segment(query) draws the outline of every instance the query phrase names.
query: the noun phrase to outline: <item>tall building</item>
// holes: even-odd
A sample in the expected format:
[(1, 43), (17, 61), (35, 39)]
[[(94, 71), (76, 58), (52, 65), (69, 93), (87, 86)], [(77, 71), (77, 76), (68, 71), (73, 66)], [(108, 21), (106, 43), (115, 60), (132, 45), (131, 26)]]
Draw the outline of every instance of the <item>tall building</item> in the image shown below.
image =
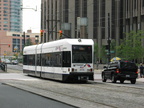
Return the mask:
[(9, 31), (18, 32), (22, 32), (22, 12), (21, 10), (22, 0), (0, 0), (0, 31)]
[(143, 30), (144, 32), (144, 0), (42, 0), (41, 9), (42, 7), (41, 20), (41, 29), (45, 30), (44, 36), (42, 37), (42, 41), (45, 42), (53, 40), (59, 39), (59, 33), (58, 35), (59, 30), (62, 30), (65, 35), (70, 37), (73, 38), (90, 38), (94, 40), (98, 45), (100, 47), (102, 47), (102, 45), (107, 45), (108, 43), (108, 39), (113, 40), (115, 40), (117, 45), (119, 45), (121, 41), (125, 36), (125, 33), (133, 30), (135, 31), (139, 30)]
[(143, 30), (144, 32), (144, 0), (133, 0), (131, 1), (127, 0), (123, 0), (123, 6), (124, 4), (123, 11), (123, 26), (120, 28), (123, 29), (123, 32), (128, 32), (134, 30), (134, 31)]

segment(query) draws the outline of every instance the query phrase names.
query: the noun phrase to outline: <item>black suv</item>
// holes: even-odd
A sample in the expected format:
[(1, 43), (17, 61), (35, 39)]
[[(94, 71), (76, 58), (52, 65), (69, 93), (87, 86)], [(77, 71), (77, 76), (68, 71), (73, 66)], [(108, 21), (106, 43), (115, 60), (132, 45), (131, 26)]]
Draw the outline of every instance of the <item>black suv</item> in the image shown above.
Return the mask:
[(136, 79), (138, 76), (138, 66), (136, 66), (136, 64), (132, 62), (126, 61), (112, 61), (114, 62), (110, 62), (108, 66), (104, 66), (104, 71), (103, 69), (101, 76), (102, 74), (102, 81), (104, 82), (108, 81), (106, 80), (108, 79), (112, 80), (113, 83), (116, 83), (117, 80), (120, 80), (120, 83), (124, 83), (125, 80), (130, 80), (131, 82), (131, 84), (135, 84), (136, 83)]

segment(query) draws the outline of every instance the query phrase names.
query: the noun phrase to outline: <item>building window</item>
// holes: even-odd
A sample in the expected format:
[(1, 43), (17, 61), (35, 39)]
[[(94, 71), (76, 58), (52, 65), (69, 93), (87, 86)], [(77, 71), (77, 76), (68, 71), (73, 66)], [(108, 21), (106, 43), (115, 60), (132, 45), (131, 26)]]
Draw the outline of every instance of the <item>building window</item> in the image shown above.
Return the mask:
[(20, 34), (12, 34), (12, 36), (15, 36), (20, 37)]
[(27, 35), (25, 36), (29, 38), (30, 36), (31, 35)]
[(82, 6), (82, 17), (87, 17), (87, 0), (84, 0)]
[(17, 34), (17, 37), (20, 37), (20, 34)]
[(68, 22), (68, 18), (69, 10), (69, 0), (65, 0), (65, 9), (64, 14), (65, 12), (65, 17), (64, 21), (67, 22)]
[(39, 40), (39, 36), (37, 35), (35, 35), (35, 43), (38, 44)]
[(8, 2), (8, 0), (4, 0), (4, 2)]
[(75, 25), (77, 25), (77, 17), (80, 17), (80, 0), (75, 0)]
[(5, 28), (3, 30), (7, 31), (9, 29)]
[(93, 14), (93, 38), (96, 39), (98, 38), (98, 32), (99, 18), (99, 8), (98, 4), (99, 6), (99, 1), (98, 0), (94, 0), (94, 1), (93, 5), (94, 3), (93, 7), (93, 11), (94, 9)]
[(20, 39), (13, 39), (13, 52), (19, 52), (20, 50)]
[(4, 20), (8, 20), (8, 18), (4, 18)]
[(8, 25), (3, 25), (3, 27), (8, 27)]
[(8, 6), (8, 4), (4, 4), (4, 6)]
[(6, 16), (5, 17), (9, 15), (5, 14), (2, 16)]
[(8, 9), (8, 7), (4, 7), (3, 9)]
[(12, 34), (12, 36), (16, 36), (16, 34)]
[(4, 20), (4, 24), (7, 24), (9, 22), (5, 21)]
[(35, 35), (35, 38), (39, 38), (39, 36), (37, 35)]
[(137, 1), (135, 0), (134, 1), (134, 8), (135, 10), (137, 6), (135, 5), (137, 5)]

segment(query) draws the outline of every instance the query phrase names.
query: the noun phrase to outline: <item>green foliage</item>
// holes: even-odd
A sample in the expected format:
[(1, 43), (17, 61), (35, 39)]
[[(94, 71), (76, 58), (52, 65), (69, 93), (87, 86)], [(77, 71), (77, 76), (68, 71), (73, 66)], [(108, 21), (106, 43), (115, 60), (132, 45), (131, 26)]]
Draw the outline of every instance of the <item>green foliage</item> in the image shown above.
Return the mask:
[(99, 47), (97, 43), (95, 43), (94, 47), (95, 59), (98, 61), (103, 60), (101, 61), (106, 61), (107, 57), (106, 53), (106, 49), (105, 46)]
[(136, 31), (131, 31), (130, 33), (126, 33), (126, 36), (122, 41), (120, 45), (116, 47), (117, 51), (119, 57), (124, 58), (128, 60), (140, 59), (143, 58), (144, 53), (144, 49), (142, 45), (142, 40), (144, 37), (144, 31), (140, 31), (134, 32)]
[[(111, 45), (109, 46), (111, 46), (110, 50), (115, 52), (112, 54), (111, 55), (111, 59), (112, 57), (116, 57), (116, 56), (126, 60), (138, 60), (139, 62), (143, 62), (144, 56), (144, 45), (142, 44), (144, 40), (144, 31), (138, 30), (140, 31), (135, 32), (137, 31), (132, 31), (128, 33), (125, 33), (126, 35), (124, 39), (120, 40), (120, 45), (116, 46), (116, 41), (114, 40), (111, 41)], [(104, 62), (107, 58), (107, 56), (106, 47), (104, 46), (97, 46), (99, 45), (95, 43), (94, 49), (95, 55), (98, 61), (99, 60), (104, 60)]]
[(29, 37), (26, 41), (25, 46), (28, 46), (33, 45), (32, 41)]

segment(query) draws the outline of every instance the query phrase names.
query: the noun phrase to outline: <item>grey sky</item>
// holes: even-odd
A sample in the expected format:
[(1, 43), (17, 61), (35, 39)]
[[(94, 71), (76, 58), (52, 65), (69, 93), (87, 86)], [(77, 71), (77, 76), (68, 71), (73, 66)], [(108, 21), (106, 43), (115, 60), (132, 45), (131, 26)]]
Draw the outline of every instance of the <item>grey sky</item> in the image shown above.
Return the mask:
[[(41, 12), (40, 8), (41, 4), (41, 0), (23, 0), (23, 31), (25, 31), (25, 32), (29, 29), (31, 29), (33, 33), (39, 33), (40, 31), (40, 10)], [(35, 10), (37, 6), (37, 11), (35, 11)]]

